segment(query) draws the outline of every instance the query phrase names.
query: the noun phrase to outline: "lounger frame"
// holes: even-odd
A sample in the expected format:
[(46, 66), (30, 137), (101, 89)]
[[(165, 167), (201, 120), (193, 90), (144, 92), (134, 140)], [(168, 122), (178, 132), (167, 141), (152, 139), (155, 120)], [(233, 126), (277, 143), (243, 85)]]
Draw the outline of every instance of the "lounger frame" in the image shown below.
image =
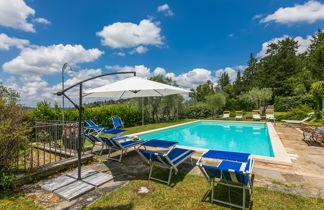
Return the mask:
[[(226, 179), (222, 179), (223, 175), (223, 170), (218, 170), (222, 173), (221, 174), (220, 178), (213, 177), (209, 177), (209, 176), (204, 167), (200, 163), (202, 159), (202, 155), (197, 162), (198, 167), (199, 167), (203, 174), (210, 183), (211, 189), (211, 202), (216, 202), (234, 207), (242, 209), (245, 209), (246, 205), (246, 190), (250, 191), (249, 192), (249, 196), (253, 195), (252, 194), (253, 181), (252, 170), (254, 165), (254, 161), (252, 158), (250, 165), (250, 170), (243, 173), (241, 174), (246, 175), (244, 174), (248, 175), (248, 183), (246, 186), (244, 183), (234, 182), (229, 181)], [(239, 205), (231, 203), (230, 190), (231, 187), (238, 188), (242, 189), (243, 193), (243, 198), (242, 205)], [(215, 192), (215, 188), (218, 184), (229, 187), (228, 188), (228, 194), (229, 202), (217, 199), (214, 196)], [(230, 161), (235, 162), (239, 162), (241, 161), (237, 161), (231, 160)], [(227, 171), (230, 173), (234, 173), (235, 175), (235, 172)]]
[[(139, 154), (145, 161), (150, 167), (149, 175), (148, 179), (149, 179), (161, 182), (166, 184), (169, 185), (171, 184), (172, 172), (174, 171), (176, 176), (177, 172), (178, 174), (178, 170), (177, 166), (181, 164), (183, 162), (190, 157), (191, 163), (193, 166), (193, 161), (191, 156), (193, 152), (190, 150), (186, 151), (189, 153), (191, 153), (191, 155), (183, 159), (176, 164), (173, 164), (173, 163), (171, 159), (168, 156), (168, 154), (173, 150), (169, 150), (167, 153), (163, 154), (163, 157), (167, 160), (169, 164), (167, 164), (163, 161), (161, 157), (160, 158), (161, 153), (151, 153), (161, 162), (151, 161), (153, 160), (148, 160), (138, 148), (137, 150), (136, 150)], [(152, 176), (154, 166), (157, 167), (162, 168), (170, 170), (169, 171), (168, 179), (167, 180), (163, 180)], [(185, 155), (187, 154), (185, 153), (172, 160), (173, 162), (174, 161), (180, 158)]]
[[(91, 132), (97, 136), (99, 136), (102, 131), (106, 129), (106, 127), (102, 126), (100, 126), (96, 124), (91, 120), (85, 120), (85, 122), (90, 126), (86, 126), (83, 128), (85, 128), (84, 132), (87, 133), (91, 130), (93, 130), (93, 132)], [(88, 127), (94, 127), (92, 128), (86, 128)], [(99, 128), (94, 128), (97, 127)]]
[[(134, 147), (135, 151), (137, 149), (136, 146), (140, 147), (139, 146), (146, 141), (141, 140), (139, 141), (135, 141), (131, 144), (124, 146), (121, 144), (120, 143), (115, 137), (115, 140), (113, 136), (112, 138), (99, 137), (103, 143), (103, 146), (100, 154), (102, 154), (103, 148), (104, 146), (108, 147), (108, 159), (110, 160), (114, 160), (120, 162), (121, 162), (123, 155), (127, 155), (128, 149)], [(118, 158), (112, 157), (111, 158), (111, 154), (116, 151), (120, 151), (122, 153), (116, 157)], [(130, 139), (129, 141), (131, 141)]]

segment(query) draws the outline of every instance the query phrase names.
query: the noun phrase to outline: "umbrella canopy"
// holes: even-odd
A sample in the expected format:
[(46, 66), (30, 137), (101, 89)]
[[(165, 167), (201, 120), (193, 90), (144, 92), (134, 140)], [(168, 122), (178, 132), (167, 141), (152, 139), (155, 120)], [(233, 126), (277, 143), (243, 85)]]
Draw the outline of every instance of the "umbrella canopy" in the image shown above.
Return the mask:
[(85, 91), (85, 97), (108, 97), (121, 99), (124, 98), (144, 97), (161, 96), (165, 96), (169, 95), (183, 93), (187, 93), (191, 91), (180, 88), (149, 80), (139, 77), (134, 76), (117, 82), (100, 87), (93, 89)]

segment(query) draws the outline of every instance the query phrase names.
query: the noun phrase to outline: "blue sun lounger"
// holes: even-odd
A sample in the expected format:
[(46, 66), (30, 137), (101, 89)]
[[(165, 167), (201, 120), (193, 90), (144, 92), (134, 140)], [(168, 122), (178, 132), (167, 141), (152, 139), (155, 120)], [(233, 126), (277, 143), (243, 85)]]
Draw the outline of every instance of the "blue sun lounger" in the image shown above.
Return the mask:
[(84, 127), (85, 129), (85, 133), (86, 133), (92, 130), (94, 132), (91, 132), (97, 136), (100, 136), (102, 134), (109, 134), (118, 135), (118, 136), (123, 133), (127, 131), (127, 130), (120, 129), (116, 128), (110, 128), (96, 125), (92, 120), (85, 120), (85, 122), (89, 125)]
[[(111, 145), (111, 144), (107, 143), (107, 141), (103, 141), (102, 139), (91, 133), (83, 133), (82, 135), (92, 143), (91, 154), (93, 151), (93, 149), (96, 144), (96, 143), (100, 143), (101, 145), (101, 149), (100, 156), (102, 153), (105, 145), (106, 146), (108, 147), (108, 150)], [(112, 140), (113, 139), (117, 141), (124, 140), (128, 138), (129, 137), (123, 136), (116, 136), (114, 137), (106, 138), (104, 139), (108, 139)]]
[(90, 133), (82, 133), (82, 137), (83, 136), (87, 139), (92, 143), (91, 154), (93, 151), (94, 146), (95, 148), (96, 143), (101, 143), (103, 142), (94, 135)]
[(95, 124), (92, 120), (85, 120), (85, 121), (87, 124), (88, 125), (84, 127), (85, 129), (85, 133), (89, 131), (93, 131), (97, 134), (106, 129), (107, 129), (107, 127), (99, 126)]
[[(108, 159), (113, 160), (115, 160), (121, 162), (122, 156), (125, 154), (127, 154), (128, 149), (132, 148), (132, 147), (136, 149), (136, 146), (138, 146), (147, 141), (141, 140), (135, 141), (131, 140), (123, 141), (120, 140), (124, 140), (124, 137), (119, 138), (119, 137), (106, 138), (104, 137), (99, 137), (100, 140), (107, 146), (109, 150), (108, 155)], [(113, 151), (120, 151), (121, 153), (119, 156), (119, 158), (114, 158), (110, 157), (110, 156)], [(102, 151), (101, 152), (102, 154)]]
[(112, 120), (112, 124), (113, 122), (114, 129), (124, 129), (124, 125), (120, 117), (113, 117), (111, 118)]
[[(246, 190), (250, 191), (248, 192), (250, 197), (252, 193), (253, 179), (252, 173), (254, 162), (250, 154), (212, 150), (210, 150), (203, 154), (198, 161), (197, 164), (204, 175), (210, 183), (211, 187), (211, 202), (217, 202), (239, 208), (245, 209), (246, 197)], [(215, 186), (218, 184), (223, 185), (229, 187), (229, 202), (221, 200), (216, 199), (214, 196), (215, 190)], [(243, 191), (243, 198), (242, 205), (235, 204), (231, 202), (230, 191), (231, 187), (237, 188), (241, 188)], [(215, 161), (215, 165), (217, 166), (204, 164), (205, 159), (211, 161)]]
[[(176, 175), (178, 171), (177, 166), (183, 162), (188, 158), (195, 152), (194, 150), (190, 150), (179, 148), (174, 148), (165, 153), (160, 153), (139, 149), (136, 150), (144, 160), (150, 167), (149, 178), (147, 179), (150, 179), (162, 182), (168, 184), (166, 185), (170, 185), (171, 182), (172, 172), (174, 169)], [(168, 180), (166, 181), (152, 176), (152, 172), (155, 165), (157, 167), (169, 169), (169, 173)]]

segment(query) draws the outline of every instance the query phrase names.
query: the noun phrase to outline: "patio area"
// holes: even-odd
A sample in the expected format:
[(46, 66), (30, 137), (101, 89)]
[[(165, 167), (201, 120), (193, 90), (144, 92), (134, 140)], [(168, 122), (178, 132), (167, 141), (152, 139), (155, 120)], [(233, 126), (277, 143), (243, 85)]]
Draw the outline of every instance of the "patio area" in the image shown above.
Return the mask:
[[(323, 148), (315, 145), (311, 146), (302, 140), (302, 133), (297, 129), (285, 126), (281, 124), (277, 124), (275, 128), (279, 135), (287, 151), (292, 158), (292, 166), (286, 166), (256, 162), (254, 169), (255, 178), (254, 187), (263, 187), (270, 190), (278, 190), (289, 193), (307, 197), (324, 198), (324, 163), (321, 161), (324, 159)], [(23, 186), (23, 190), (26, 196), (33, 198), (35, 202), (47, 208), (65, 208), (70, 207), (74, 209), (84, 207), (92, 203), (101, 197), (125, 185), (130, 182), (143, 180), (146, 183), (154, 182), (146, 180), (149, 170), (149, 168), (135, 151), (131, 151), (123, 159), (122, 163), (106, 160), (106, 155), (96, 156), (94, 162), (83, 166), (83, 168), (89, 168), (104, 173), (113, 175), (114, 179), (71, 201), (68, 201), (58, 197), (52, 193), (42, 190), (39, 186), (44, 180), (36, 184)], [(173, 185), (170, 189), (175, 189), (181, 185), (182, 178), (185, 174), (197, 176), (201, 177), (202, 175), (199, 169), (191, 165), (190, 161), (187, 161), (179, 166), (181, 179), (175, 177)], [(201, 154), (195, 153), (193, 157), (196, 161)], [(67, 171), (59, 175), (72, 173)], [(216, 208), (220, 206), (217, 204), (212, 204)], [(161, 187), (163, 185), (159, 183), (154, 183)], [(258, 193), (258, 189), (254, 194)]]

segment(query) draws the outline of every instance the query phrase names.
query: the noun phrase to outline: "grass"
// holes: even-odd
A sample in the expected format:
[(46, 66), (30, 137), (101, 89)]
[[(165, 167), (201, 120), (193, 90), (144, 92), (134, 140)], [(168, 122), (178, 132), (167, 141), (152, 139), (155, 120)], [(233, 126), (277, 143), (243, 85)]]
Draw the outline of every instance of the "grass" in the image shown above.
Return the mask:
[[(190, 175), (178, 174), (175, 180), (176, 184), (172, 187), (149, 180), (144, 180), (147, 176), (131, 181), (125, 186), (103, 197), (86, 208), (87, 210), (104, 209), (173, 209), (228, 209), (228, 206), (215, 203), (210, 203), (209, 185), (204, 177)], [(324, 200), (322, 199), (309, 198), (285, 193), (280, 191), (274, 191), (259, 187), (253, 187), (252, 204), (253, 209), (324, 209)], [(217, 186), (216, 189), (218, 198), (227, 200), (227, 188)], [(233, 188), (231, 199), (239, 205), (242, 201), (242, 192), (240, 191), (233, 192)], [(145, 196), (136, 194), (137, 189), (142, 186), (145, 186), (152, 191)]]
[(8, 192), (0, 194), (0, 208), (1, 210), (10, 209), (18, 209), (16, 210), (25, 209), (44, 209), (39, 205), (34, 203), (33, 198), (26, 197), (23, 193), (14, 191), (9, 193)]

